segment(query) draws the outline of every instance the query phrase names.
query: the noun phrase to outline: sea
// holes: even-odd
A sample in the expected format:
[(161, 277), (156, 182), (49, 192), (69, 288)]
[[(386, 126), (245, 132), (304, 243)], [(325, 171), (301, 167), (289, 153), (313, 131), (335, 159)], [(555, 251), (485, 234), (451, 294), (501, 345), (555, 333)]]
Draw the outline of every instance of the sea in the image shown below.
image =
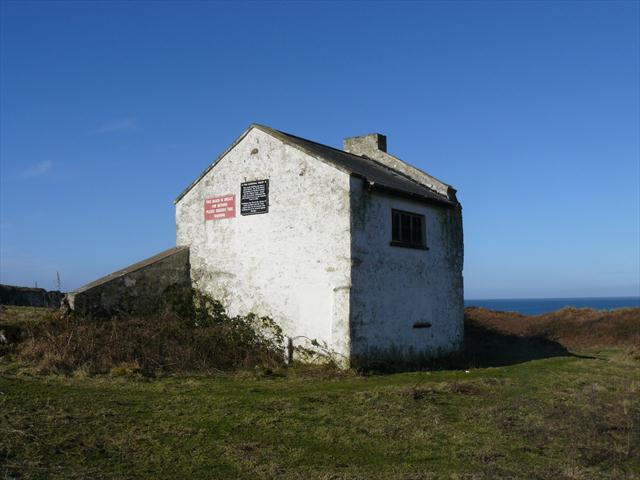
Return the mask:
[(521, 299), (471, 299), (465, 300), (465, 306), (483, 307), (491, 310), (516, 312), (526, 315), (537, 315), (554, 311), (565, 307), (584, 308), (590, 308), (600, 310), (611, 310), (628, 307), (640, 307), (640, 296), (636, 297), (606, 297), (598, 298), (594, 297), (572, 298)]

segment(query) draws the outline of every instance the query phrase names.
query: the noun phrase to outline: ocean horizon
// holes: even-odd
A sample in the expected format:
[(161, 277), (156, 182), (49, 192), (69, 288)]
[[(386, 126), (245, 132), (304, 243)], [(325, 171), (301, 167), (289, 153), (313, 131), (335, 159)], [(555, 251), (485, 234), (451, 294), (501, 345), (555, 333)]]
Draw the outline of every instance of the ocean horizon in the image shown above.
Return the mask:
[(538, 315), (547, 313), (567, 307), (580, 308), (590, 308), (598, 310), (612, 310), (620, 308), (636, 307), (640, 307), (640, 296), (630, 297), (592, 297), (558, 298), (494, 299), (465, 299), (464, 303), (466, 307), (481, 307), (493, 310), (516, 312), (525, 315)]

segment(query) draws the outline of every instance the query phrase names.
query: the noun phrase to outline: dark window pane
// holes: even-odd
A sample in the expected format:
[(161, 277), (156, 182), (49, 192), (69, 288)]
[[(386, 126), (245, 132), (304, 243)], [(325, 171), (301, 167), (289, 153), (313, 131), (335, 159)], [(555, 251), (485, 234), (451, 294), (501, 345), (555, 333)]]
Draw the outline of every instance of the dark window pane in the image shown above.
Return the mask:
[(409, 244), (411, 236), (411, 217), (406, 214), (401, 214), (402, 223), (401, 224), (401, 241)]
[(423, 215), (410, 213), (392, 209), (392, 241), (398, 244), (403, 244), (414, 247), (426, 247), (425, 234), (425, 218)]
[(423, 245), (422, 238), (422, 217), (417, 216), (413, 216), (412, 221), (412, 236), (411, 243), (418, 245)]
[(392, 215), (392, 240), (395, 241), (399, 241), (400, 239), (400, 224), (399, 226), (400, 217), (399, 213), (393, 210)]

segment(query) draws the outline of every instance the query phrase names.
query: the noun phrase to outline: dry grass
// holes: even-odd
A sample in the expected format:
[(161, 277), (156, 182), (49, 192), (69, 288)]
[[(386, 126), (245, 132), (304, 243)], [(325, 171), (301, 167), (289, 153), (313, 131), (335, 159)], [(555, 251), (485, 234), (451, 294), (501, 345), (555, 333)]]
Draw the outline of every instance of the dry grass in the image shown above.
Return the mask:
[(493, 311), (482, 308), (466, 308), (465, 313), (465, 320), (467, 325), (488, 328), (503, 334), (532, 338), (537, 338), (555, 342), (570, 350), (603, 347), (619, 347), (623, 346), (634, 347), (640, 346), (640, 308), (624, 308), (610, 311), (587, 309), (566, 308), (546, 314), (537, 316), (526, 316), (512, 312), (501, 312)]
[(148, 375), (169, 372), (195, 372), (210, 373), (241, 368), (252, 368), (258, 365), (273, 367), (281, 364), (283, 356), (280, 349), (253, 334), (249, 325), (223, 324), (200, 327), (191, 326), (171, 316), (161, 317), (138, 317), (95, 322), (63, 318), (44, 324), (28, 327), (27, 338), (18, 346), (17, 358), (34, 366), (41, 373), (58, 373), (69, 374), (79, 370), (91, 374), (128, 371)]
[(42, 374), (58, 373), (67, 374), (81, 372), (87, 374), (113, 373), (117, 375), (140, 374), (148, 376), (171, 372), (188, 372), (209, 373), (258, 367), (267, 370), (281, 366), (284, 358), (283, 341), (280, 329), (269, 318), (252, 315), (229, 317), (219, 303), (200, 298), (197, 308), (191, 308), (187, 313), (167, 308), (145, 316), (126, 316), (107, 319), (86, 319), (47, 310), (39, 321), (24, 321), (25, 311), (19, 307), (7, 307), (0, 322), (0, 330), (10, 333), (0, 354), (13, 354), (18, 361), (29, 365)]

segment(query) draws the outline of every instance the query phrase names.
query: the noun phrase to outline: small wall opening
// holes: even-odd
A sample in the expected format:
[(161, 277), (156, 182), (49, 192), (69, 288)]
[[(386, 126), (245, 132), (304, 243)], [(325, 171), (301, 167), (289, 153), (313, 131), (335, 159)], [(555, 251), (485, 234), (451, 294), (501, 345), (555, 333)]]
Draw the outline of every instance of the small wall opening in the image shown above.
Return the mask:
[(413, 324), (413, 328), (416, 329), (418, 329), (431, 328), (432, 324), (428, 322), (417, 322)]

